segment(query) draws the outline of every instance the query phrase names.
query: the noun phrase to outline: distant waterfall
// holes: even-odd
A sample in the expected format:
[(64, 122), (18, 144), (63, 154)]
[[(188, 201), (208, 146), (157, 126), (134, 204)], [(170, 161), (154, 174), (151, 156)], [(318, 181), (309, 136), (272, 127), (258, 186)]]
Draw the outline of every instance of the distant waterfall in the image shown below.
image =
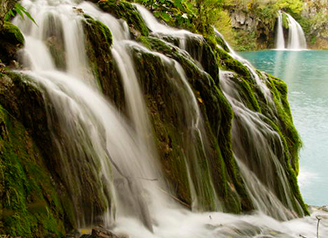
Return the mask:
[[(283, 49), (292, 50), (302, 50), (307, 48), (307, 46), (304, 32), (302, 28), (298, 22), (290, 15), (287, 13), (279, 11), (278, 15), (278, 19), (276, 37), (276, 49), (279, 50), (285, 50)], [(287, 47), (286, 47), (284, 34), (283, 29), (283, 14), (286, 14), (288, 21), (288, 36)]]
[(306, 49), (306, 41), (304, 33), (302, 28), (300, 25), (293, 17), (286, 13), (289, 23), (289, 28), (288, 45), (288, 49), (298, 50), (301, 49)]
[(282, 15), (281, 11), (279, 11), (278, 14), (278, 23), (277, 28), (276, 45), (276, 49), (282, 50), (280, 49), (285, 49), (285, 41), (283, 32)]

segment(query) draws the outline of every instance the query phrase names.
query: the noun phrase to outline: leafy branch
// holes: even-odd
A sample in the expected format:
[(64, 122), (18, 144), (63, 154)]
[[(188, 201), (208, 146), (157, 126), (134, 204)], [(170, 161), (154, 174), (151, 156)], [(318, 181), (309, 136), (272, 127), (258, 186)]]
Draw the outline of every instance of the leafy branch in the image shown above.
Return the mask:
[(16, 13), (20, 15), (22, 19), (25, 19), (24, 16), (25, 15), (32, 21), (37, 25), (37, 24), (34, 19), (30, 14), (23, 6), (18, 3), (16, 3), (13, 8), (9, 10), (5, 16), (4, 20), (6, 21), (9, 20), (10, 17), (14, 17)]

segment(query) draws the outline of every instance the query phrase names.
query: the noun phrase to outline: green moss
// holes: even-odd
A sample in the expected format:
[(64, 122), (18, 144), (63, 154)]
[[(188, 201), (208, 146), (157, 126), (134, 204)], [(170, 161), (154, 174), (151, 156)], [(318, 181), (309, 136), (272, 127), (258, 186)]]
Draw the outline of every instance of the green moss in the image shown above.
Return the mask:
[(229, 52), (230, 52), (229, 48), (226, 43), (221, 37), (215, 36), (215, 41), (214, 45), (216, 43), (220, 46), (221, 46), (224, 51)]
[(5, 22), (4, 24), (4, 28), (2, 34), (6, 35), (3, 37), (14, 44), (21, 44), (23, 45), (25, 41), (24, 38), (24, 37), (20, 31), (16, 26), (9, 22)]
[(268, 76), (268, 80), (270, 84), (270, 89), (273, 94), (275, 103), (277, 109), (278, 119), (277, 123), (281, 129), (283, 136), (286, 140), (289, 152), (290, 164), (297, 175), (298, 173), (298, 152), (302, 144), (299, 136), (294, 126), (292, 117), (291, 112), (287, 98), (287, 85), (281, 80), (272, 76)]
[(289, 29), (289, 21), (287, 16), (283, 11), (282, 14), (282, 24), (285, 29)]
[(104, 24), (99, 21), (96, 21), (89, 16), (88, 15), (84, 15), (86, 20), (86, 23), (89, 24), (90, 27), (93, 33), (95, 33), (97, 38), (96, 37), (95, 41), (99, 41), (100, 44), (105, 45), (104, 48), (110, 48), (110, 45), (111, 47), (113, 41), (111, 32), (110, 31)]
[(249, 70), (239, 61), (230, 56), (227, 52), (219, 48), (216, 48), (217, 57), (218, 57), (221, 68), (225, 70), (231, 70), (242, 76), (247, 78), (251, 78), (251, 76)]
[(43, 163), (41, 155), (30, 136), (24, 127), (11, 116), (0, 106), (0, 121), (2, 134), (0, 139), (2, 146), (0, 149), (0, 166), (1, 170), (0, 183), (1, 188), (0, 192), (1, 206), (2, 213), (0, 213), (0, 234), (7, 234), (12, 236), (35, 237), (44, 237), (61, 236), (65, 231), (64, 225), (62, 220), (63, 212), (58, 195), (53, 185), (50, 174)]
[(15, 59), (15, 55), (18, 49), (19, 49), (23, 46), (24, 42), (24, 38), (22, 34), (18, 28), (9, 22), (5, 22), (3, 30), (0, 33), (0, 59), (3, 63), (8, 64), (12, 61), (11, 60)]
[(290, 109), (289, 104), (287, 98), (287, 92), (288, 94), (287, 86), (282, 80), (270, 75), (267, 75), (267, 84), (272, 94), (275, 105), (276, 110), (273, 115), (267, 115), (273, 120), (268, 122), (278, 133), (280, 136), (284, 145), (285, 153), (284, 160), (281, 161), (287, 174), (288, 181), (291, 191), (292, 200), (294, 209), (297, 213), (299, 215), (305, 214), (308, 215), (307, 208), (303, 200), (298, 186), (297, 179), (297, 175), (299, 171), (299, 163), (298, 165), (299, 157), (298, 153), (302, 144), (301, 140), (294, 126)]
[(134, 6), (130, 3), (124, 1), (108, 0), (106, 1), (100, 1), (99, 0), (98, 5), (102, 10), (115, 16), (115, 17), (124, 19), (128, 24), (131, 30), (132, 29), (140, 32), (140, 34), (144, 36), (148, 36), (149, 32), (149, 31), (143, 19), (140, 15), (135, 6)]
[(91, 67), (93, 73), (97, 79), (100, 86), (103, 92), (112, 102), (116, 104), (121, 111), (125, 111), (125, 99), (123, 86), (118, 73), (117, 67), (112, 55), (111, 48), (113, 42), (112, 35), (109, 29), (99, 21), (96, 21), (89, 16), (85, 14), (85, 19), (84, 30), (86, 35), (85, 40), (86, 50), (89, 60)]
[[(146, 37), (141, 40), (149, 49), (162, 53), (171, 58), (179, 62), (183, 68), (190, 84), (199, 103), (202, 113), (209, 147), (205, 150), (206, 155), (199, 157), (203, 164), (200, 165), (204, 174), (199, 176), (203, 176), (205, 188), (210, 191), (210, 183), (208, 179), (206, 182), (206, 177), (211, 177), (216, 195), (221, 202), (221, 210), (238, 213), (242, 210), (250, 210), (252, 207), (233, 157), (231, 142), (231, 126), (233, 114), (232, 109), (221, 91), (211, 76), (198, 68), (195, 61), (177, 48), (167, 44), (162, 40), (152, 37)], [(166, 132), (171, 139), (172, 151), (179, 149), (185, 150), (185, 148), (173, 148), (174, 142), (181, 146), (183, 144), (181, 139), (177, 140), (172, 139), (178, 137), (177, 132), (186, 130), (185, 124), (178, 127), (179, 123), (178, 118), (184, 118), (183, 115), (176, 115), (180, 108), (174, 109), (177, 102), (183, 101), (183, 99), (176, 98), (172, 101), (174, 96), (179, 97), (170, 86), (163, 78), (169, 70), (162, 72), (159, 70), (163, 68), (158, 61), (158, 57), (150, 53), (136, 51), (138, 56), (135, 60), (136, 67), (140, 72), (141, 85), (146, 85), (145, 92), (150, 92), (150, 98), (155, 97), (154, 103), (161, 101), (160, 105), (165, 105), (165, 110), (154, 109), (154, 112), (158, 111), (163, 117), (159, 123), (157, 118), (154, 123), (156, 134), (158, 138), (158, 128), (169, 128), (165, 121), (169, 119), (176, 118), (171, 124), (172, 130)], [(177, 186), (182, 191), (175, 191), (179, 194), (188, 194), (188, 184), (186, 180), (187, 176), (186, 172), (183, 180), (181, 180), (181, 171), (185, 171), (185, 166), (178, 166), (180, 173), (177, 174), (170, 169), (175, 167), (175, 163), (174, 152), (171, 157), (169, 156), (164, 167), (164, 171), (171, 171), (166, 177), (172, 178), (171, 185), (179, 181), (182, 185)], [(204, 202), (207, 206), (206, 211), (214, 206), (209, 204), (214, 203), (213, 197), (207, 195), (207, 197), (203, 197)], [(158, 101), (157, 96), (161, 95), (162, 99)], [(183, 200), (189, 202), (188, 198), (182, 197)], [(149, 81), (143, 82), (145, 78), (149, 78)], [(167, 91), (172, 92), (167, 96)], [(192, 145), (197, 148), (197, 143)], [(150, 76), (147, 72), (153, 72)], [(190, 176), (195, 176), (195, 173)]]

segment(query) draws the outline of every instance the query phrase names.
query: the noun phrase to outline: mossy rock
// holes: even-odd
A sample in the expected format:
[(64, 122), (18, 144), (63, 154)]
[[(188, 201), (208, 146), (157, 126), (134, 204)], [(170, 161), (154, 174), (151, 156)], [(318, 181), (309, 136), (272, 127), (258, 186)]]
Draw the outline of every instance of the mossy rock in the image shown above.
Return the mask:
[(65, 213), (56, 189), (55, 183), (43, 160), (42, 155), (36, 146), (29, 132), (14, 118), (5, 110), (0, 106), (0, 126), (1, 130), (0, 143), (0, 230), (0, 234), (6, 234), (15, 237), (19, 236), (26, 237), (57, 237), (65, 233)]
[[(204, 178), (207, 172), (212, 179), (215, 191), (222, 205), (221, 210), (239, 213), (242, 210), (250, 210), (252, 206), (247, 195), (237, 167), (233, 158), (231, 144), (231, 125), (233, 113), (230, 106), (220, 90), (216, 85), (212, 77), (198, 68), (192, 58), (185, 57), (184, 53), (177, 48), (173, 48), (162, 40), (152, 37), (145, 37), (141, 40), (151, 49), (160, 52), (173, 59), (179, 62), (185, 71), (188, 80), (198, 101), (199, 106), (202, 112), (207, 138), (210, 146), (205, 150), (206, 156), (202, 159)], [(179, 95), (166, 77), (168, 70), (164, 70), (160, 59), (152, 53), (136, 50), (134, 54), (136, 67), (140, 76), (141, 84), (146, 95), (147, 103), (152, 117), (155, 133), (157, 136), (159, 151), (162, 159), (165, 158), (162, 162), (166, 175), (178, 196), (182, 200), (189, 203), (189, 185), (186, 179), (186, 172), (184, 178), (181, 171), (186, 171), (185, 164), (182, 156), (186, 155), (186, 147), (184, 147), (184, 139), (176, 132), (186, 133), (186, 123), (182, 123), (178, 118), (185, 118), (185, 115), (178, 115), (181, 111), (181, 107), (176, 104), (176, 102), (182, 103), (183, 99), (179, 99)], [(209, 206), (205, 209), (210, 210), (212, 202), (210, 196), (203, 201)], [(179, 173), (174, 172), (172, 168), (178, 168)], [(167, 78), (177, 78), (172, 75)], [(179, 158), (180, 158), (180, 164), (176, 164)], [(197, 148), (198, 144), (192, 144)], [(165, 93), (170, 90), (170, 94)], [(188, 197), (184, 197), (187, 193)]]
[[(43, 159), (43, 163), (50, 172), (52, 179), (52, 187), (57, 191), (62, 210), (61, 220), (65, 226), (65, 230), (69, 231), (77, 226), (77, 220), (83, 222), (87, 225), (96, 222), (101, 222), (102, 215), (109, 205), (108, 199), (100, 188), (102, 184), (90, 163), (86, 157), (76, 159), (72, 156), (68, 156), (70, 149), (76, 150), (76, 148), (65, 149), (66, 142), (71, 141), (70, 136), (63, 131), (58, 121), (58, 117), (57, 112), (51, 102), (43, 88), (34, 84), (32, 80), (26, 75), (14, 73), (8, 73), (0, 76), (0, 99), (2, 107), (6, 109), (17, 121), (21, 122), (33, 139), (39, 149)], [(79, 168), (78, 176), (69, 181), (66, 179), (71, 177), (67, 175), (67, 165), (74, 169)], [(76, 200), (77, 193), (82, 183), (84, 195)], [(57, 148), (59, 142), (62, 149), (60, 156)], [(51, 125), (46, 118), (51, 115)], [(58, 140), (56, 143), (53, 141), (55, 136)], [(82, 220), (85, 215), (86, 219)], [(65, 166), (66, 170), (62, 170)]]
[(24, 44), (24, 37), (20, 31), (16, 26), (9, 22), (5, 22), (3, 28), (3, 29), (0, 33), (0, 60), (4, 63), (9, 65), (12, 60), (16, 59), (16, 53)]
[(112, 45), (113, 41), (111, 32), (105, 25), (98, 21), (96, 21), (88, 15), (85, 15), (84, 27), (84, 31), (86, 35), (85, 39), (86, 51), (92, 71), (96, 78), (105, 96), (110, 99), (110, 101), (114, 103), (120, 111), (125, 112), (125, 98), (124, 91), (121, 79), (117, 69), (116, 63), (113, 58), (111, 50)]
[(121, 18), (125, 20), (129, 26), (132, 31), (136, 31), (140, 32), (140, 35), (147, 36), (148, 36), (149, 32), (149, 31), (143, 19), (137, 10), (135, 6), (128, 2), (122, 1), (112, 0), (108, 0), (106, 1), (100, 1), (99, 0), (98, 5), (103, 11), (111, 14), (117, 18)]
[[(285, 168), (291, 189), (294, 197), (293, 204), (295, 210), (299, 215), (303, 214), (307, 215), (309, 214), (306, 206), (302, 198), (299, 188), (297, 184), (297, 177), (299, 170), (299, 149), (301, 148), (302, 144), (300, 137), (294, 125), (290, 108), (287, 97), (288, 92), (287, 85), (282, 80), (271, 75), (266, 75), (267, 79), (267, 84), (269, 88), (272, 93), (273, 99), (276, 106), (276, 111), (274, 111), (275, 115), (271, 116), (271, 120), (277, 125), (272, 127), (279, 133), (285, 148), (285, 161), (281, 161)], [(299, 204), (302, 208), (300, 210)], [(295, 200), (298, 202), (297, 204)]]

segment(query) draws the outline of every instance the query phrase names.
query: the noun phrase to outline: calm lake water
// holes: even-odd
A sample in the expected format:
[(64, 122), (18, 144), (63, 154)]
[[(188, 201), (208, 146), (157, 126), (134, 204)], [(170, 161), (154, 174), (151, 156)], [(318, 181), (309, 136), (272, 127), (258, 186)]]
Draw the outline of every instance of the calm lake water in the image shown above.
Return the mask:
[(300, 168), (299, 183), (305, 202), (312, 205), (328, 205), (328, 51), (260, 51), (258, 52), (243, 52), (239, 54), (251, 62), (256, 67), (261, 70), (283, 79), (287, 84), (289, 88), (289, 101), (294, 119), (294, 123), (303, 141), (303, 147), (300, 152)]

